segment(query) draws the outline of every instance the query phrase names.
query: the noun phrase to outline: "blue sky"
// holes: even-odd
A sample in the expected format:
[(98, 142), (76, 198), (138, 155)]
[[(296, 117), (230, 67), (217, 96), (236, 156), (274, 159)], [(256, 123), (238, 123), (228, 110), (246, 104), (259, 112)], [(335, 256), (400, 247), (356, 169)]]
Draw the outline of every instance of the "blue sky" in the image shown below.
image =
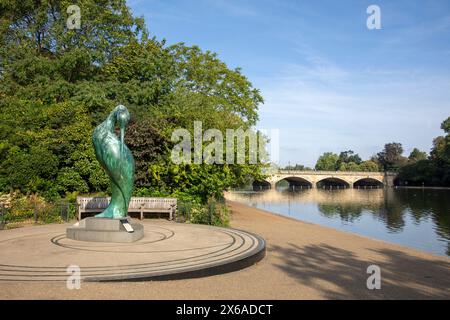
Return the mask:
[[(338, 152), (350, 149), (367, 158), (382, 149), (385, 143), (394, 141), (403, 143), (406, 155), (415, 147), (428, 152), (432, 145), (433, 138), (444, 133), (439, 128), (441, 122), (450, 115), (450, 0), (370, 0), (349, 0), (345, 1), (327, 0), (304, 1), (272, 0), (185, 0), (129, 0), (128, 4), (135, 15), (144, 16), (151, 34), (170, 43), (182, 42), (215, 52), (231, 68), (240, 67), (255, 87), (260, 89), (266, 103), (260, 107), (259, 128), (280, 130), (280, 164), (299, 163), (313, 166), (319, 155), (326, 151)], [(381, 10), (381, 30), (367, 30), (367, 6), (377, 4)]]

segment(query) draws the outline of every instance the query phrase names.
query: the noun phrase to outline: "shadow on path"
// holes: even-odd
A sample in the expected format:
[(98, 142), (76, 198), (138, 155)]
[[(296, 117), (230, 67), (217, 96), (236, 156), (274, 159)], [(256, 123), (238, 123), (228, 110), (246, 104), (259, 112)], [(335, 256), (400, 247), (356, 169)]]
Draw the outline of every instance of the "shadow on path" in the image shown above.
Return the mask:
[[(326, 299), (429, 299), (433, 298), (442, 299), (450, 299), (450, 263), (442, 260), (431, 260), (409, 255), (405, 252), (389, 249), (367, 249), (373, 253), (372, 260), (362, 260), (352, 252), (336, 247), (325, 244), (300, 246), (290, 243), (283, 247), (275, 245), (269, 246), (270, 253), (283, 261), (276, 266), (290, 276), (296, 279), (300, 284), (314, 288), (319, 291)], [(366, 273), (367, 267), (372, 264), (377, 264), (381, 269), (381, 290), (369, 290), (366, 286), (367, 278), (371, 275)]]

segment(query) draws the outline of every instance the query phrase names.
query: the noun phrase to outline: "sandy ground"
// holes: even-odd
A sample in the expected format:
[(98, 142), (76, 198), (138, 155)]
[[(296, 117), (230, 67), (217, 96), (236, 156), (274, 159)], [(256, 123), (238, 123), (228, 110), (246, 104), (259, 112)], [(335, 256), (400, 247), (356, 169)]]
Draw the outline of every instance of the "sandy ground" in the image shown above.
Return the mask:
[[(83, 283), (80, 290), (67, 290), (65, 283), (19, 282), (0, 282), (0, 299), (223, 299), (227, 300), (234, 299), (427, 299), (431, 298), (450, 299), (450, 259), (429, 254), (340, 231), (275, 215), (234, 202), (228, 202), (232, 210), (232, 227), (256, 233), (264, 237), (267, 242), (267, 253), (266, 258), (253, 266), (236, 272), (204, 278), (183, 280), (121, 283)], [(369, 290), (366, 286), (368, 265), (377, 264), (381, 269), (381, 290)]]

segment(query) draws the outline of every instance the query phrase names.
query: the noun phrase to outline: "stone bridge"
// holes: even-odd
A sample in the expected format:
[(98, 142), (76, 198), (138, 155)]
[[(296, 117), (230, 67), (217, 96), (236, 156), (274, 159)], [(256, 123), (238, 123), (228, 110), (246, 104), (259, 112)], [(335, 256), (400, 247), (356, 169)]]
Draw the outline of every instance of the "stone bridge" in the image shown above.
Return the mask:
[(325, 183), (332, 185), (340, 186), (350, 188), (369, 185), (372, 186), (379, 186), (390, 187), (394, 186), (394, 180), (396, 176), (396, 173), (388, 172), (356, 172), (334, 171), (304, 171), (280, 170), (276, 173), (268, 176), (263, 183), (273, 189), (279, 181), (286, 180), (290, 186), (297, 186), (315, 188)]
[[(292, 203), (304, 203), (337, 204), (345, 206), (354, 204), (361, 205), (378, 206), (384, 203), (386, 195), (386, 191), (382, 188), (362, 190), (354, 189), (339, 190), (344, 192), (329, 192), (329, 190), (323, 190), (319, 188), (305, 190), (294, 195), (289, 195), (274, 189), (268, 190), (262, 194), (260, 193), (250, 194), (251, 199), (266, 201), (274, 203), (279, 203), (289, 201)], [(233, 201), (248, 201), (249, 193), (231, 192), (225, 192), (226, 199)], [(395, 195), (390, 193), (388, 197), (395, 197)]]

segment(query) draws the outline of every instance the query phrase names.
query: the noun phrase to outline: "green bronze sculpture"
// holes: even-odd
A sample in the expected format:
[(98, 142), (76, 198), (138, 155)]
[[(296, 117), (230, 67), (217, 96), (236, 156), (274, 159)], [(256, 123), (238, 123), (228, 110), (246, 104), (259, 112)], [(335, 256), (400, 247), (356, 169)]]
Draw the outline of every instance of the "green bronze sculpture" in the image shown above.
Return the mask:
[[(132, 193), (134, 181), (134, 172), (135, 168), (133, 156), (124, 142), (125, 127), (130, 119), (130, 115), (126, 107), (122, 105), (118, 105), (109, 115), (106, 120), (96, 127), (93, 134), (93, 141), (96, 157), (110, 178), (112, 192), (111, 201), (108, 207), (95, 217), (112, 218), (122, 218), (127, 216), (128, 208)], [(117, 136), (114, 130), (117, 123), (120, 129), (120, 140)]]

